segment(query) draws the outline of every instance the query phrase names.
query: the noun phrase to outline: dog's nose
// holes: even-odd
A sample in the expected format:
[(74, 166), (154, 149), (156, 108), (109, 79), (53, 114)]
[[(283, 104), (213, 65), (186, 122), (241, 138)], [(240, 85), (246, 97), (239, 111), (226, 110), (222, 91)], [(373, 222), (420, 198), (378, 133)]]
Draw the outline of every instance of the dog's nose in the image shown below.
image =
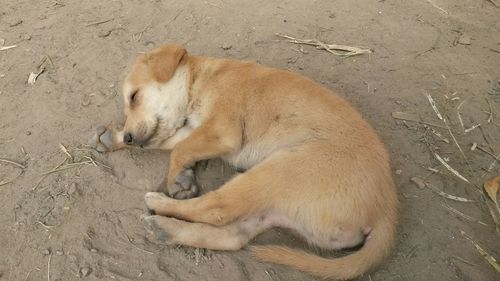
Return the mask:
[(133, 143), (133, 138), (131, 133), (125, 133), (123, 138), (123, 142), (126, 144), (130, 144), (129, 145)]

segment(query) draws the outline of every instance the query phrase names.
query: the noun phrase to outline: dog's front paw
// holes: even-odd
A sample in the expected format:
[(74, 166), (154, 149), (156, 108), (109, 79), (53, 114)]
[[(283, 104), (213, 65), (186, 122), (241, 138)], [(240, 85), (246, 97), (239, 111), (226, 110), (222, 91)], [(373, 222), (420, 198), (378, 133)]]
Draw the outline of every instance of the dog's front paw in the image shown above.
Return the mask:
[(101, 125), (96, 128), (94, 135), (90, 139), (88, 143), (89, 146), (95, 149), (99, 152), (109, 152), (117, 149), (118, 145), (116, 139), (118, 137), (116, 131), (110, 128)]
[(187, 199), (192, 198), (197, 196), (199, 191), (198, 185), (197, 185), (194, 173), (192, 169), (185, 169), (176, 177), (175, 183), (169, 184), (162, 182), (159, 188), (160, 191), (166, 191), (165, 193), (169, 196), (176, 199)]

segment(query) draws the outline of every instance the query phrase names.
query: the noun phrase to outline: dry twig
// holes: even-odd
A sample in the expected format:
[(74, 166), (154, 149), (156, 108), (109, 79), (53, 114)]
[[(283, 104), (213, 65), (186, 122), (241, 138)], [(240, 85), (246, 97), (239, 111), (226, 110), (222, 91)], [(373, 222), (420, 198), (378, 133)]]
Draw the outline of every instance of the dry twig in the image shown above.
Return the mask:
[(302, 44), (316, 46), (317, 49), (322, 49), (328, 51), (328, 52), (338, 56), (343, 56), (347, 57), (364, 54), (370, 53), (374, 52), (368, 48), (348, 46), (345, 45), (329, 44), (322, 42), (316, 39), (300, 39), (292, 37), (287, 35), (276, 33), (276, 35), (282, 38), (288, 39), (288, 42), (296, 44)]

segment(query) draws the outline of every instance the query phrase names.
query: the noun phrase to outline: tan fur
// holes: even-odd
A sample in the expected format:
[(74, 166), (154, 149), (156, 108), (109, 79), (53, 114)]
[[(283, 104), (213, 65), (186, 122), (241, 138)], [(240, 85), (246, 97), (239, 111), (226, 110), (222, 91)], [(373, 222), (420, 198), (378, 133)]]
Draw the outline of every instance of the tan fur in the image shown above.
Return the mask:
[[(127, 124), (142, 124), (143, 128), (157, 127), (155, 133), (149, 137), (155, 140), (143, 146), (150, 148), (172, 149), (165, 191), (170, 194), (179, 180), (180, 175), (200, 160), (221, 157), (236, 167), (248, 170), (232, 179), (217, 190), (196, 198), (185, 200), (177, 200), (155, 192), (146, 194), (146, 205), (158, 215), (145, 218), (146, 226), (159, 233), (164, 242), (223, 250), (236, 250), (244, 246), (250, 239), (269, 228), (277, 226), (293, 229), (310, 243), (325, 249), (336, 249), (355, 246), (367, 239), (359, 251), (341, 258), (328, 259), (285, 247), (271, 246), (255, 246), (251, 248), (253, 254), (262, 260), (291, 266), (324, 278), (347, 279), (361, 275), (373, 268), (389, 255), (395, 239), (398, 216), (398, 199), (391, 175), (388, 155), (383, 145), (372, 129), (348, 103), (328, 90), (306, 78), (286, 71), (269, 68), (253, 63), (188, 55), (181, 46), (168, 45), (141, 56), (134, 65), (125, 82), (124, 93), (128, 113)], [(165, 128), (144, 117), (158, 115), (162, 112), (150, 112), (143, 105), (150, 96), (150, 85), (165, 85), (165, 89), (175, 88), (167, 83), (180, 83), (184, 78), (188, 85), (187, 106), (175, 97), (176, 117)], [(135, 107), (128, 103), (132, 89), (143, 89)], [(131, 125), (125, 128), (133, 135), (150, 130)], [(187, 69), (182, 79), (172, 80), (181, 69)], [(165, 92), (162, 97), (167, 101), (179, 93)], [(173, 124), (186, 117), (186, 124)]]

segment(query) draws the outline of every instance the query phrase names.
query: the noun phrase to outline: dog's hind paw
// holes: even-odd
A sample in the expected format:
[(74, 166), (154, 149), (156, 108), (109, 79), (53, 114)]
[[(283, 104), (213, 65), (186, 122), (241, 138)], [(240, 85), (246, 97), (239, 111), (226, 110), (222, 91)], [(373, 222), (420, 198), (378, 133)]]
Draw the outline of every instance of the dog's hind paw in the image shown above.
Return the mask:
[(144, 228), (146, 232), (146, 237), (153, 237), (154, 239), (167, 244), (170, 244), (170, 236), (169, 234), (164, 227), (160, 226), (159, 222), (164, 217), (153, 215), (144, 215), (140, 218), (143, 222)]
[(93, 135), (88, 142), (88, 145), (93, 148), (99, 152), (109, 152), (118, 149), (120, 145), (118, 139), (119, 139), (118, 132), (112, 129), (101, 125), (96, 128), (94, 135)]

